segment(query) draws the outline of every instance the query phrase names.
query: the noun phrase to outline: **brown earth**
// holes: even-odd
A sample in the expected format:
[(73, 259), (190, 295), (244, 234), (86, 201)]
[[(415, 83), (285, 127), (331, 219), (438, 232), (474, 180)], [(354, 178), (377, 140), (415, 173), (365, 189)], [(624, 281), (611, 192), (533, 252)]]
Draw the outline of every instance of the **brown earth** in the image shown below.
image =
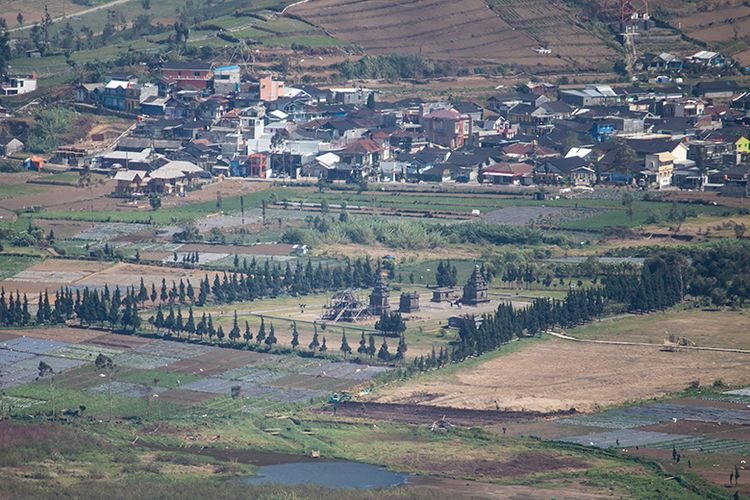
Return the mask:
[[(395, 421), (412, 424), (430, 424), (444, 418), (453, 425), (470, 426), (483, 426), (501, 424), (510, 421), (520, 421), (538, 418), (549, 418), (575, 414), (575, 411), (536, 412), (528, 411), (496, 411), (454, 408), (441, 406), (406, 404), (361, 402), (346, 402), (338, 405), (336, 409), (336, 416), (346, 416), (376, 420)], [(316, 411), (323, 412), (333, 412), (333, 406)]]
[(259, 361), (263, 357), (255, 353), (221, 348), (220, 350), (208, 353), (192, 358), (180, 360), (163, 368), (163, 371), (185, 373), (206, 376), (222, 373), (228, 370), (241, 367)]
[[(576, 25), (573, 14), (560, 2), (506, 0), (497, 9), (497, 15), (483, 0), (466, 0), (458, 3), (441, 0), (415, 0), (396, 4), (383, 0), (364, 2), (355, 2), (344, 0), (313, 0), (293, 7), (290, 11), (323, 28), (333, 36), (361, 46), (370, 54), (386, 54), (406, 51), (433, 59), (471, 61), (485, 63), (563, 69), (572, 63), (579, 68), (592, 68), (598, 66), (602, 60), (614, 54), (605, 43)], [(552, 55), (540, 56), (533, 50), (541, 46), (550, 48)]]
[(78, 344), (91, 341), (102, 333), (100, 332), (90, 332), (85, 330), (65, 327), (46, 327), (44, 328), (35, 328), (12, 330), (12, 334), (16, 336), (23, 336), (37, 338), (47, 340), (54, 340), (67, 343)]
[(88, 344), (99, 345), (105, 347), (116, 348), (133, 349), (143, 345), (152, 343), (155, 340), (141, 337), (118, 335), (109, 333), (107, 334), (99, 335), (87, 341)]
[(371, 399), (380, 402), (426, 404), (461, 408), (490, 409), (496, 406), (518, 410), (551, 411), (573, 408), (583, 411), (591, 411), (601, 406), (614, 405), (629, 401), (659, 397), (686, 388), (695, 378), (707, 383), (721, 378), (732, 386), (750, 382), (750, 367), (748, 355), (718, 352), (698, 351), (671, 353), (661, 352), (658, 346), (649, 347), (576, 343), (557, 339), (525, 345), (516, 351), (501, 355), (438, 379), (430, 377), (417, 378), (403, 384), (386, 388), (374, 394)]
[(172, 390), (165, 391), (159, 394), (159, 400), (189, 406), (211, 399), (217, 395), (204, 392), (194, 391), (183, 389), (174, 389)]
[(471, 477), (499, 479), (523, 476), (542, 472), (568, 470), (566, 471), (587, 469), (590, 464), (577, 458), (554, 455), (550, 453), (536, 452), (520, 452), (507, 461), (483, 459), (456, 460), (450, 457), (440, 460), (432, 456), (415, 451), (410, 458), (414, 467), (435, 474), (448, 474), (455, 477)]
[(560, 500), (582, 500), (607, 499), (612, 498), (612, 493), (603, 491), (599, 492), (592, 491), (591, 487), (567, 481), (564, 486), (556, 487), (513, 485), (500, 484), (426, 476), (415, 476), (409, 478), (407, 484), (423, 490), (431, 491), (438, 495), (448, 495), (453, 498), (499, 499), (506, 500), (548, 500), (552, 498)]

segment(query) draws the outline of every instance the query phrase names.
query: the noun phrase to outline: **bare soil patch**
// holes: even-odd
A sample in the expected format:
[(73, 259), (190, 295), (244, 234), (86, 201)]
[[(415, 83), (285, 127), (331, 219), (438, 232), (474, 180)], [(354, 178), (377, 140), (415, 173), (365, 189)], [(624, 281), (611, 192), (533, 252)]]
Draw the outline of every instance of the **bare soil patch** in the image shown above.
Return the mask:
[(414, 454), (413, 460), (419, 469), (438, 474), (449, 474), (456, 477), (467, 477), (492, 478), (496, 479), (518, 477), (541, 472), (568, 470), (577, 470), (589, 468), (590, 464), (577, 458), (554, 455), (550, 453), (536, 452), (523, 452), (519, 453), (509, 460), (504, 461), (484, 459), (458, 460), (447, 458), (443, 461), (438, 461), (433, 457), (423, 456), (418, 452)]
[(19, 336), (32, 337), (47, 340), (54, 340), (67, 343), (78, 344), (90, 341), (102, 332), (89, 332), (85, 330), (62, 327), (34, 328), (13, 331)]
[(127, 286), (138, 286), (142, 278), (148, 288), (153, 283), (159, 285), (164, 278), (170, 285), (172, 281), (189, 280), (195, 286), (207, 275), (211, 281), (217, 273), (198, 270), (193, 270), (125, 263), (118, 263), (101, 271), (90, 275), (76, 282), (78, 285), (101, 286), (106, 284), (111, 287), (118, 285), (122, 287)]
[(590, 487), (577, 484), (566, 483), (564, 488), (548, 488), (541, 486), (507, 485), (484, 482), (460, 480), (428, 476), (416, 476), (408, 479), (408, 485), (416, 486), (421, 490), (434, 490), (438, 495), (453, 494), (457, 498), (481, 498), (522, 500), (535, 499), (582, 500), (607, 499), (612, 498), (612, 492), (593, 492)]
[(204, 376), (209, 376), (224, 372), (231, 369), (241, 367), (261, 360), (262, 356), (256, 353), (226, 349), (220, 349), (193, 358), (181, 360), (166, 366), (163, 370), (169, 372), (187, 373)]
[[(388, 1), (353, 2), (345, 0), (312, 0), (293, 7), (290, 11), (323, 28), (334, 36), (361, 46), (370, 54), (386, 54), (406, 51), (435, 59), (490, 62), (532, 67), (562, 68), (572, 62), (579, 67), (593, 67), (597, 64), (594, 60), (611, 54), (611, 50), (603, 42), (575, 24), (563, 2), (556, 1), (506, 2), (495, 12), (482, 0), (470, 0), (454, 2), (442, 0), (417, 0), (396, 5)], [(547, 56), (538, 55), (534, 50), (541, 45), (549, 46), (553, 53)]]
[(159, 394), (159, 400), (179, 404), (183, 404), (188, 406), (202, 402), (216, 397), (216, 395), (208, 393), (181, 389), (175, 389), (166, 391)]
[[(508, 411), (465, 409), (427, 405), (384, 403), (362, 402), (348, 402), (339, 404), (336, 410), (336, 415), (378, 420), (395, 421), (413, 424), (431, 424), (436, 421), (444, 418), (454, 425), (469, 426), (482, 426), (500, 424), (509, 421), (520, 421), (538, 418), (546, 418), (573, 415), (575, 411), (536, 412), (530, 411)], [(319, 412), (332, 412), (334, 407), (327, 407)]]
[(106, 347), (130, 349), (136, 348), (140, 346), (154, 342), (154, 340), (140, 337), (109, 334), (104, 334), (95, 337), (87, 341), (87, 343)]
[(700, 351), (670, 353), (662, 352), (656, 347), (586, 344), (554, 339), (528, 345), (521, 349), (489, 360), (438, 379), (419, 379), (375, 393), (373, 400), (380, 402), (423, 402), (425, 393), (429, 395), (429, 404), (461, 408), (490, 409), (496, 406), (518, 410), (551, 411), (575, 408), (580, 411), (592, 411), (601, 406), (619, 404), (628, 401), (659, 397), (685, 388), (696, 378), (708, 383), (719, 378), (733, 385), (750, 382), (750, 358), (746, 355), (731, 353)]

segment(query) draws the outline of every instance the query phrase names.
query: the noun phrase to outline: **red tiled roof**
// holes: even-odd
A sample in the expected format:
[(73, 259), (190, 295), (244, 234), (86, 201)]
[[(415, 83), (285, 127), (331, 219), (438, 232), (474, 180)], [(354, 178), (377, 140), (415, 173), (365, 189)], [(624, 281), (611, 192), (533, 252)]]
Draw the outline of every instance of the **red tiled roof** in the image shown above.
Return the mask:
[(374, 141), (370, 139), (361, 139), (346, 146), (343, 151), (349, 153), (372, 153), (379, 152), (384, 149)]

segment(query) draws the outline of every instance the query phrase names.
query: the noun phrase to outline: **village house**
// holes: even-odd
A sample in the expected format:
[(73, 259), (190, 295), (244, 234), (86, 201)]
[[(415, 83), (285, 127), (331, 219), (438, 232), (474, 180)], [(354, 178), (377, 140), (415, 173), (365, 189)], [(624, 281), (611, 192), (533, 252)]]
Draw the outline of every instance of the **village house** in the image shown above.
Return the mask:
[(272, 75), (267, 75), (260, 78), (259, 83), (259, 97), (261, 101), (266, 102), (275, 101), (285, 96), (285, 82), (274, 80)]
[(140, 111), (141, 103), (150, 97), (158, 95), (158, 89), (155, 85), (149, 84), (140, 84), (134, 81), (118, 80), (112, 80), (106, 84), (102, 93), (101, 102), (103, 106), (114, 110), (132, 113), (136, 113)]
[(515, 163), (501, 162), (482, 169), (479, 178), (480, 182), (502, 185), (517, 185), (526, 186), (533, 184), (534, 168), (531, 164), (525, 163)]
[(136, 195), (141, 194), (147, 189), (149, 180), (148, 174), (142, 171), (130, 170), (117, 171), (114, 177), (115, 185), (114, 196), (119, 197), (132, 197)]
[(14, 137), (5, 135), (0, 135), (0, 156), (10, 156), (18, 152), (23, 151), (24, 147), (24, 143), (18, 139)]
[(536, 183), (545, 184), (570, 184), (580, 186), (592, 186), (596, 181), (596, 170), (593, 161), (579, 156), (572, 156), (564, 158), (549, 158), (538, 164), (534, 169), (534, 175)]
[(191, 162), (181, 161), (170, 161), (149, 173), (149, 191), (164, 194), (181, 194), (185, 192), (204, 171), (199, 167)]
[(705, 99), (731, 99), (739, 90), (737, 83), (733, 80), (719, 80), (715, 81), (702, 81), (695, 85), (694, 90), (694, 94)]
[(605, 106), (618, 104), (623, 100), (623, 96), (614, 91), (609, 85), (591, 84), (582, 89), (576, 90), (562, 90), (560, 93), (560, 100), (573, 106), (579, 107), (592, 106)]
[(202, 91), (208, 89), (213, 78), (213, 64), (208, 62), (195, 61), (187, 62), (181, 62), (169, 61), (164, 63), (161, 68), (161, 82), (164, 88), (174, 88), (180, 90), (189, 89)]
[(225, 66), (219, 66), (214, 69), (213, 76), (213, 89), (215, 94), (224, 95), (240, 91), (241, 73), (239, 65), (227, 65)]
[(432, 112), (427, 114), (422, 117), (422, 123), (426, 137), (432, 143), (441, 146), (456, 149), (463, 147), (467, 139), (471, 134), (471, 120), (467, 115), (463, 115), (454, 109), (445, 109)]
[(36, 74), (26, 74), (22, 75), (18, 74), (5, 74), (0, 81), (0, 95), (9, 96), (26, 94), (37, 90), (37, 78)]

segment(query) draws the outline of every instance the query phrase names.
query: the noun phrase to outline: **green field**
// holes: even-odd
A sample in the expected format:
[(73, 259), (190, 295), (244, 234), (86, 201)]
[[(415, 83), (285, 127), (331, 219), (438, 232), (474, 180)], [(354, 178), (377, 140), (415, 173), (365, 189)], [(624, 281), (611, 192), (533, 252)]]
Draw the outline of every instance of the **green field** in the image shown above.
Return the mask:
[(6, 279), (24, 270), (40, 260), (37, 256), (29, 256), (7, 255), (0, 254), (0, 279)]

